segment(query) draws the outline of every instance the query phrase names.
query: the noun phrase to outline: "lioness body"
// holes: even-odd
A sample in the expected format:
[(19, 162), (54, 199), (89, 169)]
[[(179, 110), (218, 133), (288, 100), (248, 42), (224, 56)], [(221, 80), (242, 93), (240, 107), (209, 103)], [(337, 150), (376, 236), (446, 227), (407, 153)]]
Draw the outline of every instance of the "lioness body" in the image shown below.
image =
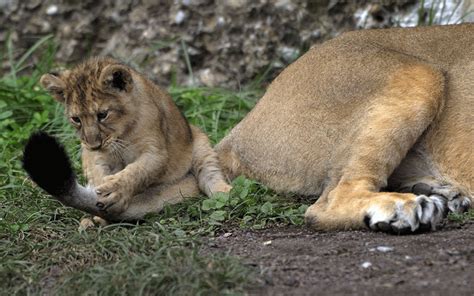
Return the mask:
[(139, 219), (147, 213), (159, 211), (165, 203), (177, 203), (185, 197), (198, 195), (200, 189), (208, 195), (218, 191), (227, 191), (231, 188), (224, 180), (220, 171), (216, 155), (209, 143), (207, 136), (197, 128), (189, 125), (168, 94), (142, 75), (129, 67), (109, 58), (93, 58), (71, 70), (57, 75), (48, 73), (42, 77), (41, 83), (56, 99), (65, 105), (66, 114), (77, 129), (82, 145), (83, 170), (92, 191), (77, 186), (74, 192), (68, 192), (68, 196), (57, 197), (64, 203), (110, 220)]
[[(455, 26), (361, 31), (348, 33), (313, 48), (286, 69), (274, 80), (256, 106), (221, 142), (216, 149), (226, 174), (231, 177), (243, 174), (259, 180), (275, 190), (310, 195), (320, 195), (319, 199), (306, 213), (307, 220), (324, 229), (359, 228), (365, 224), (374, 229), (402, 231), (408, 229), (413, 231), (424, 225), (436, 226), (446, 206), (453, 210), (462, 210), (470, 205), (474, 189), (473, 155), (474, 133), (474, 24)], [(398, 193), (389, 191), (412, 191), (412, 193)], [(388, 186), (387, 192), (378, 192)]]

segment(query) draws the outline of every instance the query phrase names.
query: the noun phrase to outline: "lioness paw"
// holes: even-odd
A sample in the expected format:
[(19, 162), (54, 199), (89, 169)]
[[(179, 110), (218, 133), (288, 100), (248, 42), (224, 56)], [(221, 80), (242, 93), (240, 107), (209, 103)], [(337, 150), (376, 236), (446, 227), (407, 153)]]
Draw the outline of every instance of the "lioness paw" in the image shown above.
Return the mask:
[(456, 213), (462, 213), (467, 211), (472, 205), (472, 200), (471, 198), (467, 196), (463, 196), (459, 195), (454, 198), (453, 199), (448, 201), (448, 207), (449, 211)]
[(388, 201), (386, 200), (372, 204), (367, 211), (364, 221), (369, 228), (373, 230), (403, 234), (413, 232), (420, 230), (435, 230), (437, 225), (441, 222), (446, 213), (447, 209), (446, 199), (438, 195), (424, 196), (426, 195), (419, 195), (410, 200), (395, 199)]
[(466, 211), (471, 207), (472, 203), (472, 198), (464, 195), (455, 186), (449, 185), (444, 184), (444, 185), (439, 184), (436, 180), (431, 181), (426, 179), (425, 181), (412, 184), (409, 186), (402, 189), (402, 191), (407, 192), (411, 192), (418, 195), (424, 195), (429, 196), (436, 195), (444, 197), (448, 203), (448, 210), (452, 212), (458, 213), (462, 213)]

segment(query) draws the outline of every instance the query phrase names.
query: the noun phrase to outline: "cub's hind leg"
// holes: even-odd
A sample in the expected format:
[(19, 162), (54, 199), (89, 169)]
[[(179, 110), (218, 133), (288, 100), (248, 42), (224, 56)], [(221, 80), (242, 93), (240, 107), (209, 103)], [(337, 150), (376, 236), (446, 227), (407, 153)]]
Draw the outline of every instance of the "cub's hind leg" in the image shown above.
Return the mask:
[(363, 125), (355, 137), (347, 163), (339, 174), (334, 186), (327, 188), (319, 200), (308, 209), (305, 215), (308, 222), (316, 227), (324, 229), (341, 229), (369, 227), (374, 230), (393, 231), (398, 233), (414, 231), (424, 227), (434, 228), (442, 219), (446, 204), (443, 198), (435, 196), (416, 195), (411, 193), (379, 192), (380, 189), (386, 187), (388, 178), (407, 153), (441, 110), (444, 98), (444, 77), (438, 70), (420, 63), (407, 62), (402, 65), (392, 74), (384, 88), (376, 94), (371, 107), (365, 116)]
[(185, 198), (190, 197), (198, 196), (200, 192), (198, 185), (194, 176), (190, 174), (173, 184), (158, 185), (150, 187), (143, 192), (133, 197), (126, 211), (115, 213), (104, 213), (104, 218), (111, 221), (130, 221), (142, 219), (147, 214), (160, 212), (166, 205), (170, 205), (182, 202)]
[(193, 142), (192, 172), (196, 177), (200, 189), (208, 196), (210, 196), (217, 192), (229, 192), (232, 188), (226, 181), (222, 172), (217, 154), (211, 146), (208, 137), (201, 130), (196, 127), (192, 126)]

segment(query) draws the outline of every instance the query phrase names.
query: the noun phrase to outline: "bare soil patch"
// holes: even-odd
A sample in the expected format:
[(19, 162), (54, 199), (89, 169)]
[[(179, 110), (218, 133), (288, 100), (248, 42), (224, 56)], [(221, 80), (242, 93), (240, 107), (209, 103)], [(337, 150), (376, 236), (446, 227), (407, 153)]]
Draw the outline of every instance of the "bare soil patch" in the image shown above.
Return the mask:
[(256, 284), (248, 289), (248, 293), (258, 295), (380, 295), (417, 295), (474, 295), (471, 280), (474, 276), (474, 221), (462, 225), (452, 222), (447, 223), (441, 230), (423, 234), (399, 236), (365, 231), (317, 232), (305, 227), (276, 227), (259, 231), (234, 229), (208, 242), (203, 249), (203, 253), (218, 252), (227, 253), (241, 258), (243, 263), (254, 268), (257, 272)]

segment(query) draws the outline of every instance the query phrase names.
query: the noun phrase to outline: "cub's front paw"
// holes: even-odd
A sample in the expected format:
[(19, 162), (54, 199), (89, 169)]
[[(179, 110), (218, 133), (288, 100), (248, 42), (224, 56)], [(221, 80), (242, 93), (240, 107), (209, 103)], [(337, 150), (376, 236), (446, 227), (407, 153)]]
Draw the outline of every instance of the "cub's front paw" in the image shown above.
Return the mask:
[(423, 195), (413, 196), (409, 198), (397, 198), (388, 196), (386, 200), (380, 200), (371, 205), (367, 211), (364, 222), (370, 229), (399, 234), (411, 233), (420, 230), (435, 230), (436, 226), (441, 222), (447, 211), (447, 207), (445, 198), (437, 195), (428, 196)]
[(96, 188), (96, 192), (98, 196), (96, 205), (99, 209), (108, 213), (116, 214), (123, 213), (127, 209), (129, 205), (129, 201), (131, 194), (125, 187), (123, 182), (121, 182), (120, 178), (114, 175), (105, 177), (102, 184)]

